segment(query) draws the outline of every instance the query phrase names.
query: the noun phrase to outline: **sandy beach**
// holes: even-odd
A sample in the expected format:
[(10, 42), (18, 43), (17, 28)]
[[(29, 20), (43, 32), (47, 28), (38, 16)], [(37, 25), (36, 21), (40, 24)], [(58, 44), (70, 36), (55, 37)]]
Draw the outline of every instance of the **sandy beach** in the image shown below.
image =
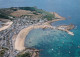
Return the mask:
[(40, 25), (39, 24), (33, 25), (30, 26), (21, 30), (17, 36), (15, 40), (14, 47), (15, 49), (21, 51), (25, 49), (24, 43), (25, 39), (28, 34), (32, 29), (42, 28), (46, 28), (57, 29), (55, 27), (50, 25), (51, 22), (60, 21), (61, 20), (65, 20), (65, 18), (60, 16), (56, 13), (54, 13), (55, 15), (58, 19), (55, 19), (51, 21), (46, 22)]
[(2, 31), (9, 28), (12, 24), (13, 22), (9, 20), (5, 19), (0, 19), (0, 21), (5, 22), (2, 24), (4, 24), (0, 29), (0, 31)]
[(55, 29), (55, 28), (49, 25), (35, 25), (33, 26), (34, 25), (30, 26), (21, 30), (17, 36), (15, 43), (15, 49), (18, 50), (24, 50), (25, 49), (24, 44), (25, 39), (28, 34), (32, 29), (43, 28), (50, 28)]

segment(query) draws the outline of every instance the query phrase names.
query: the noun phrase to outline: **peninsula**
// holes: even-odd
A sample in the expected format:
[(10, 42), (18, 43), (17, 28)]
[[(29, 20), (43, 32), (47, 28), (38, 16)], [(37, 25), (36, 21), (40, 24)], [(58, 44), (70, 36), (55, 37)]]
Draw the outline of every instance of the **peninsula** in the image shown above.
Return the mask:
[(54, 29), (64, 31), (71, 35), (74, 35), (74, 33), (70, 31), (70, 30), (74, 28), (74, 25), (66, 25), (56, 26), (52, 26), (51, 23), (62, 20), (65, 20), (65, 18), (60, 16), (60, 15), (55, 12), (48, 12), (41, 9), (39, 9), (36, 7), (12, 7), (10, 8), (6, 8), (0, 9), (0, 23), (1, 21), (0, 26), (0, 37), (1, 35), (0, 42), (0, 48), (1, 46), (0, 51), (0, 53), (2, 57), (4, 56), (7, 57), (16, 57), (14, 56), (18, 57), (26, 55), (24, 56), (27, 57), (25, 56), (32, 57), (39, 57), (39, 50), (31, 48), (24, 47), (26, 46), (24, 45), (25, 39), (28, 34), (32, 29), (36, 29), (41, 28), (43, 29), (50, 28), (54, 30), (56, 30)]

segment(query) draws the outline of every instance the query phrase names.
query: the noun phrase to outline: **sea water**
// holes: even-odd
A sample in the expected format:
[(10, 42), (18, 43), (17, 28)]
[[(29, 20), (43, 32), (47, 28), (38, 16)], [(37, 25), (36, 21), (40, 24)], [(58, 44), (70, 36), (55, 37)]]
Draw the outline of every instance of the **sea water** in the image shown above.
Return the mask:
[(79, 34), (78, 30), (74, 31), (73, 31), (76, 35), (73, 36), (69, 35), (65, 32), (57, 30), (45, 29), (47, 30), (39, 29), (34, 29), (36, 30), (32, 30), (29, 34), (26, 39), (26, 46), (29, 47), (36, 48), (42, 51), (40, 51), (40, 56), (43, 57), (75, 57), (75, 56), (79, 57), (80, 55), (80, 41)]
[(65, 32), (57, 30), (53, 30), (47, 29), (46, 30), (40, 29), (32, 30), (29, 34), (26, 39), (27, 39), (26, 41), (26, 45), (28, 45), (30, 47), (36, 48), (41, 50), (40, 52), (40, 56), (43, 57), (80, 57), (80, 5), (79, 7), (80, 3), (80, 0), (46, 0), (46, 2), (42, 1), (44, 2), (42, 2), (43, 6), (41, 5), (37, 6), (44, 9), (44, 10), (56, 12), (62, 16), (66, 18), (66, 20), (62, 21), (58, 21), (51, 24), (56, 26), (60, 25), (64, 25), (73, 24), (75, 25), (75, 28), (72, 30), (71, 30), (75, 35), (73, 36), (69, 35)]

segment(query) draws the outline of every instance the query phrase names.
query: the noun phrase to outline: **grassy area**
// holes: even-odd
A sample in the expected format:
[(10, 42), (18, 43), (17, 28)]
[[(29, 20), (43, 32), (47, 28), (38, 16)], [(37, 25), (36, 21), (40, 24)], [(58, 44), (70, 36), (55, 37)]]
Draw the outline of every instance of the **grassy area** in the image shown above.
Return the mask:
[(1, 48), (0, 53), (0, 57), (3, 57), (5, 53), (6, 50), (9, 50), (7, 48), (1, 47), (0, 50)]
[(8, 16), (4, 14), (0, 14), (0, 18), (10, 19), (9, 18)]
[(30, 57), (30, 53), (25, 53), (23, 54), (19, 54), (15, 57)]
[[(9, 8), (5, 9), (7, 8), (1, 9), (0, 10), (0, 18), (4, 18), (9, 19), (8, 15), (9, 16), (11, 16), (10, 13), (11, 13), (18, 10), (28, 10), (33, 12), (33, 14), (38, 15), (38, 13), (42, 14), (43, 15), (43, 19), (46, 18), (48, 20), (52, 20), (54, 17), (54, 15), (49, 12), (45, 11), (41, 9), (39, 9), (36, 7), (11, 7), (13, 8)], [(34, 11), (35, 11), (35, 12), (34, 13)]]
[(3, 57), (5, 53), (5, 50), (1, 50), (0, 53), (0, 57)]
[(15, 16), (10, 15), (10, 11), (8, 14), (7, 10), (8, 12), (8, 9), (3, 10), (5, 9), (0, 9), (0, 18), (7, 19), (11, 20), (10, 16), (11, 17), (15, 18), (13, 17)]
[(33, 14), (37, 15), (37, 13), (40, 13), (44, 15), (43, 18), (47, 18), (48, 20), (52, 20), (55, 16), (49, 12), (45, 11), (41, 9), (39, 9), (35, 7), (19, 7), (19, 9), (26, 10), (35, 11)]
[(4, 12), (0, 11), (0, 18), (4, 18), (9, 19), (8, 15)]
[(35, 11), (35, 8), (33, 7), (16, 7), (19, 9), (26, 10)]
[(52, 20), (54, 17), (54, 15), (49, 12), (45, 11), (44, 10), (35, 8), (35, 11), (38, 13), (40, 13), (44, 15), (43, 18), (47, 18), (48, 20)]

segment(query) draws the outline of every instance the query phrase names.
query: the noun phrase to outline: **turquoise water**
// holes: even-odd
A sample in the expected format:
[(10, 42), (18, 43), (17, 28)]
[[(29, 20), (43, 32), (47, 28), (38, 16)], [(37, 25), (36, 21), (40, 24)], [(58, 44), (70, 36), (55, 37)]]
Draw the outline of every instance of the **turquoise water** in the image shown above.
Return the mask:
[[(27, 45), (30, 47), (37, 48), (37, 49), (41, 49), (40, 54), (41, 57), (80, 57), (80, 5), (79, 7), (80, 3), (80, 0), (68, 0), (70, 1), (66, 0), (65, 1), (63, 0), (47, 0), (45, 3), (43, 0), (42, 4), (44, 3), (43, 7), (42, 5), (39, 5), (37, 6), (45, 10), (49, 11), (53, 11), (58, 13), (62, 16), (66, 18), (68, 20), (63, 21), (59, 21), (51, 24), (54, 25), (60, 25), (67, 24), (71, 24), (71, 23), (75, 25), (75, 28), (72, 30), (70, 31), (74, 32), (75, 35), (73, 36), (69, 35), (65, 32), (57, 30), (52, 30), (48, 29), (44, 30), (40, 29), (32, 30), (27, 37), (26, 44)], [(41, 4), (41, 1), (40, 2)]]
[(59, 13), (59, 14), (67, 19), (68, 20), (63, 21), (59, 21), (54, 23), (52, 23), (52, 25), (56, 25), (69, 24), (71, 23), (75, 25), (75, 28), (72, 30), (70, 31), (74, 32), (75, 35), (73, 36), (69, 35), (65, 32), (57, 30), (45, 29), (47, 30), (40, 29), (36, 29), (31, 31), (28, 36), (27, 36), (25, 41), (27, 46), (30, 47), (36, 48), (41, 50), (40, 52), (40, 56), (43, 57), (80, 57), (80, 0), (32, 0), (34, 1), (30, 0), (5, 0), (7, 1), (3, 0), (0, 0), (0, 8), (18, 6), (36, 6), (41, 9), (43, 9), (47, 11), (55, 12)]
[(80, 50), (79, 45), (80, 47), (80, 41), (79, 34), (78, 30), (72, 32), (76, 33), (75, 34), (75, 36), (68, 35), (68, 34), (62, 31), (56, 30), (52, 30), (48, 29), (44, 30), (40, 29), (34, 29), (36, 30), (32, 30), (27, 37), (26, 42), (26, 44), (29, 48), (30, 47), (36, 48), (41, 50), (40, 55), (42, 57), (79, 57), (80, 55)]

